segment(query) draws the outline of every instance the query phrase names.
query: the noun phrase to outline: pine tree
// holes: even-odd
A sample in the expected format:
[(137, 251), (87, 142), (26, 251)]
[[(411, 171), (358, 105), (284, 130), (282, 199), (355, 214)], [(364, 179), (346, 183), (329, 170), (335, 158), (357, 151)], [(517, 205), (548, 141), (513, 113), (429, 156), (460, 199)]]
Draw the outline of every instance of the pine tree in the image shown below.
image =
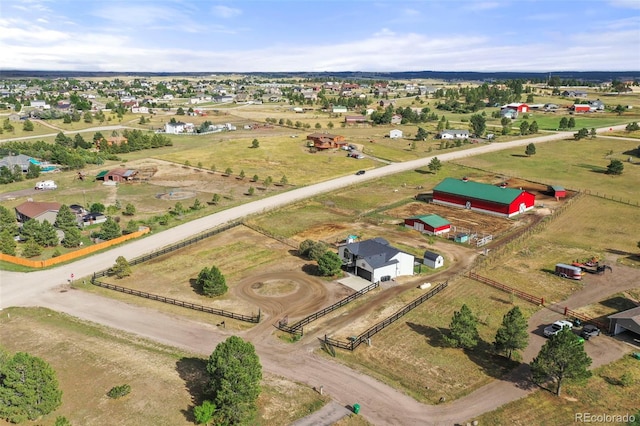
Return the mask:
[(502, 352), (506, 352), (509, 359), (511, 361), (513, 351), (526, 348), (528, 343), (527, 322), (518, 306), (516, 306), (504, 315), (501, 327), (497, 331), (494, 344), (497, 351)]
[(464, 304), (459, 311), (454, 312), (450, 326), (450, 337), (447, 339), (452, 346), (468, 349), (473, 349), (477, 344), (479, 340), (479, 334), (477, 328), (478, 321), (466, 304)]
[(42, 246), (37, 243), (35, 239), (31, 239), (26, 242), (22, 248), (22, 255), (27, 258), (35, 257), (41, 255), (43, 250)]
[(48, 220), (44, 220), (40, 227), (39, 238), (37, 238), (38, 243), (43, 246), (48, 247), (54, 247), (58, 245), (59, 241), (57, 233), (54, 227), (50, 224)]
[(67, 248), (79, 247), (81, 240), (81, 233), (79, 229), (75, 226), (63, 229), (64, 237), (62, 241), (62, 245)]
[(19, 229), (15, 214), (13, 213), (7, 208), (3, 206), (0, 206), (0, 232), (7, 231), (13, 236), (17, 235)]
[(17, 244), (15, 240), (13, 235), (6, 229), (0, 232), (0, 252), (6, 254), (14, 256), (16, 255), (16, 248)]
[(209, 268), (206, 267), (201, 270), (196, 280), (196, 284), (201, 290), (204, 295), (211, 297), (222, 295), (228, 290), (225, 277), (217, 267), (213, 266)]
[(50, 365), (40, 358), (19, 351), (12, 357), (5, 360), (0, 366), (0, 378), (2, 378), (0, 389), (0, 417), (14, 423), (18, 423), (27, 420), (35, 420), (53, 411), (60, 406), (62, 394), (58, 387), (58, 383), (55, 372)]
[(71, 227), (77, 227), (77, 222), (75, 214), (71, 210), (67, 205), (63, 204), (60, 208), (55, 221), (54, 226), (60, 229), (65, 230)]
[(119, 225), (115, 221), (113, 218), (109, 217), (102, 225), (99, 233), (99, 237), (103, 240), (110, 240), (121, 236), (122, 232)]

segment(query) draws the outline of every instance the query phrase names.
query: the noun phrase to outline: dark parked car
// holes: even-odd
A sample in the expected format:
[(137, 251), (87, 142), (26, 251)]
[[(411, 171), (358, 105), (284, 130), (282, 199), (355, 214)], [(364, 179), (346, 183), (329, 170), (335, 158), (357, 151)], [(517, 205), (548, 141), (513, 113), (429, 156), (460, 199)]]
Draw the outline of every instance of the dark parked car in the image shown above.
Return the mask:
[(365, 170), (360, 170), (356, 172), (356, 175), (361, 175), (365, 174)]
[(600, 329), (597, 327), (593, 325), (589, 324), (586, 324), (582, 329), (580, 336), (587, 340), (592, 337), (597, 336), (600, 334)]

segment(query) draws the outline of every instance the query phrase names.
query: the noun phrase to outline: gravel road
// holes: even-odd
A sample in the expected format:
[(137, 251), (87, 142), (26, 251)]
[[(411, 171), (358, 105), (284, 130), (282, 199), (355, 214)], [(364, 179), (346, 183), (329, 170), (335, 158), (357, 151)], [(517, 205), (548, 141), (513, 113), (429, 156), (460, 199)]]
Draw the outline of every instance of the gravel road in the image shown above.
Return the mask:
[[(217, 344), (228, 337), (229, 333), (222, 329), (180, 317), (75, 290), (60, 292), (61, 285), (66, 284), (72, 273), (78, 280), (113, 264), (118, 256), (133, 258), (181, 240), (187, 237), (251, 214), (260, 213), (321, 193), (327, 192), (363, 181), (422, 167), (428, 164), (432, 157), (402, 163), (391, 164), (371, 171), (361, 176), (347, 176), (297, 189), (214, 214), (75, 262), (48, 270), (25, 273), (0, 271), (0, 309), (12, 306), (43, 306), (78, 317), (206, 356), (210, 354)], [(508, 378), (497, 380), (465, 397), (451, 403), (430, 406), (419, 403), (412, 398), (370, 377), (314, 354), (312, 345), (284, 345), (273, 339), (258, 339), (254, 342), (265, 371), (316, 387), (323, 386), (325, 392), (343, 407), (358, 402), (362, 408), (361, 414), (370, 422), (377, 425), (449, 425), (462, 422), (524, 396), (531, 391), (524, 380), (527, 366), (518, 369)], [(441, 162), (524, 145), (532, 142), (537, 144), (571, 137), (572, 133), (559, 133), (509, 142), (484, 145), (458, 152), (437, 155)], [(615, 348), (615, 340), (602, 336), (602, 342)], [(533, 352), (542, 341), (530, 345), (529, 351)]]

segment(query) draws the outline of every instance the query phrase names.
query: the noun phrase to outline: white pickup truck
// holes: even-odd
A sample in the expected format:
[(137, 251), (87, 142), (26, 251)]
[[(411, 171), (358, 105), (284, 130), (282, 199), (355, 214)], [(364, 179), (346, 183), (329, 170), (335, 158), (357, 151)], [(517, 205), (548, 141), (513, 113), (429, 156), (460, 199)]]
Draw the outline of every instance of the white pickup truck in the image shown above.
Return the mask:
[(564, 320), (559, 320), (550, 325), (546, 327), (545, 326), (544, 333), (545, 337), (550, 337), (559, 333), (562, 329), (567, 328), (570, 330), (572, 329), (573, 325), (571, 322)]

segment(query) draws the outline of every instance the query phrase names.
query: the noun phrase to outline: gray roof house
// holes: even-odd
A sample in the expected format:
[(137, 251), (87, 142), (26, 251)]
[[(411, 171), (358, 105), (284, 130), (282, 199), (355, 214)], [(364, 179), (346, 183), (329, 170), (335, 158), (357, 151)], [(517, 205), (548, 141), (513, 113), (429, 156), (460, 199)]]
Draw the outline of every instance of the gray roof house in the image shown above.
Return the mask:
[(0, 159), (0, 167), (5, 166), (11, 170), (13, 170), (16, 165), (20, 166), (23, 172), (28, 172), (29, 164), (33, 162), (32, 157), (22, 154), (7, 156)]
[(373, 239), (341, 245), (338, 254), (347, 270), (351, 270), (357, 275), (371, 282), (387, 281), (402, 275), (413, 275), (413, 270), (415, 258), (411, 255), (393, 247), (387, 241), (382, 238), (375, 238)]
[(467, 130), (451, 130), (447, 129), (442, 131), (436, 135), (437, 140), (438, 139), (465, 139), (469, 138), (469, 131)]
[(640, 306), (608, 316), (610, 323), (609, 332), (614, 335), (620, 334), (625, 331), (629, 331), (639, 336), (640, 336)]
[(510, 108), (505, 108), (500, 111), (500, 116), (512, 119), (516, 119), (518, 117), (518, 113), (517, 110)]

